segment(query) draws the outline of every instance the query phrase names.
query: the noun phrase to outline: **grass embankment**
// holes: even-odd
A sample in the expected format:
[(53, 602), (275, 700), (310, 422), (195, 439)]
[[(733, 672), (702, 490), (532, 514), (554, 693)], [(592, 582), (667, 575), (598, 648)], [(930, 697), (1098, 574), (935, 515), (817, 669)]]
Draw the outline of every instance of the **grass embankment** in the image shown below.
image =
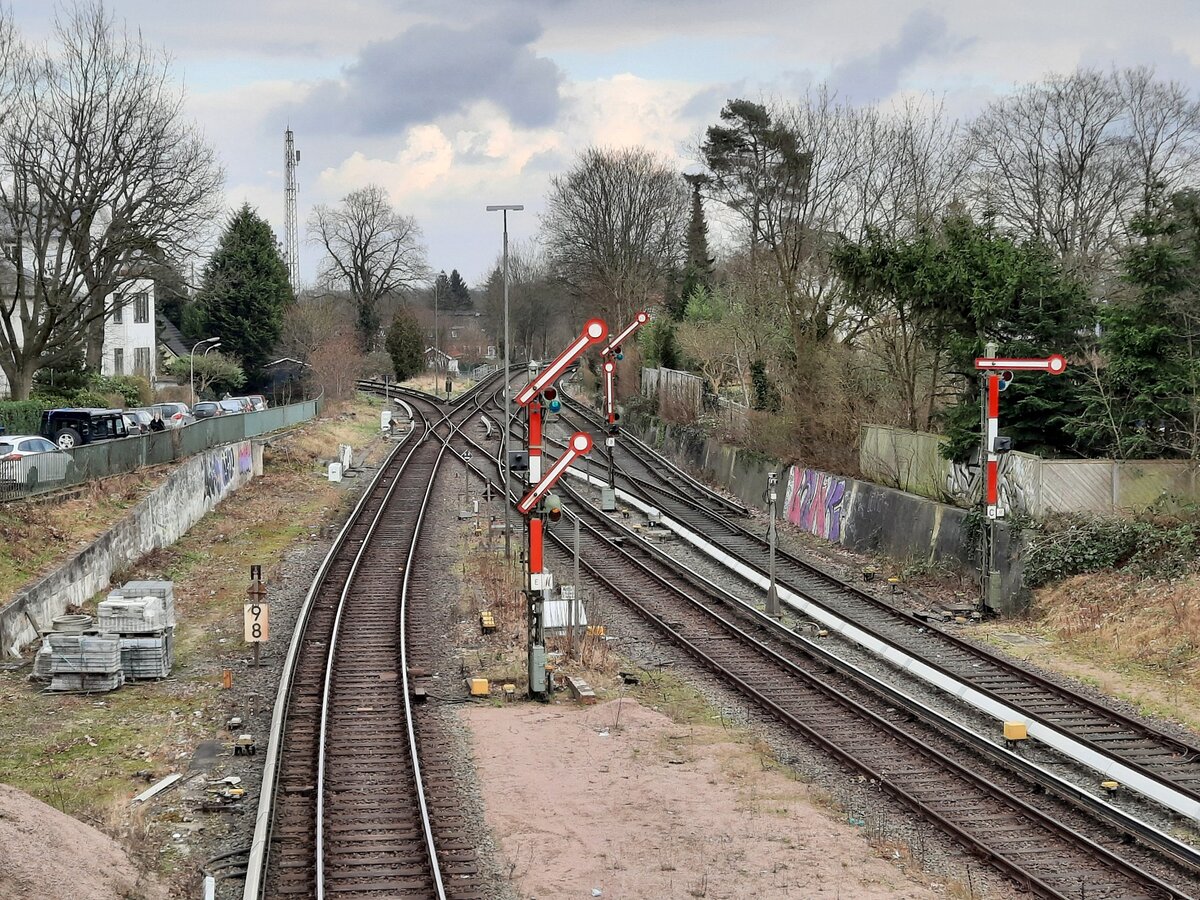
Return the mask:
[(1076, 576), (1038, 590), (1030, 613), (1022, 619), (979, 625), (980, 634), (1010, 653), (1071, 676), (1130, 703), (1144, 713), (1174, 721), (1200, 731), (1200, 577), (1194, 573), (1170, 580), (1127, 573), (1103, 572)]
[[(145, 787), (146, 781), (183, 767), (198, 742), (215, 737), (215, 723), (222, 722), (220, 676), (223, 668), (241, 666), (247, 655), (241, 640), (242, 611), (250, 564), (262, 564), (269, 584), (278, 574), (281, 558), (290, 545), (340, 517), (351, 498), (344, 486), (330, 485), (323, 476), (323, 464), (335, 456), (339, 442), (361, 449), (377, 439), (380, 402), (366, 397), (273, 439), (264, 454), (265, 475), (232, 495), (175, 544), (144, 559), (114, 581), (132, 578), (168, 578), (175, 582), (177, 615), (175, 672), (164, 682), (136, 682), (105, 695), (50, 694), (26, 681), (27, 670), (0, 673), (0, 779), (72, 815), (111, 825), (124, 824), (128, 799)], [(76, 519), (47, 508), (26, 509), (30, 504), (12, 504), (8, 512), (16, 521), (48, 521), (64, 546), (77, 547), (115, 520), (133, 501), (121, 485), (110, 495), (111, 479), (96, 487), (95, 511), (84, 501)], [(4, 548), (7, 560), (35, 560), (43, 557), (46, 531), (18, 530)], [(23, 570), (10, 566), (5, 577), (20, 584), (18, 572), (33, 570), (28, 563)]]

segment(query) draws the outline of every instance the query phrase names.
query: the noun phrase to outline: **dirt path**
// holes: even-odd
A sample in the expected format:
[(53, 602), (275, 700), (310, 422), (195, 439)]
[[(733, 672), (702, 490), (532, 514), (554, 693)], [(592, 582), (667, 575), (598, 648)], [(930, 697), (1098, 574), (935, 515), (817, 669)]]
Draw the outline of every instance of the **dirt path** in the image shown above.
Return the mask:
[(838, 822), (816, 806), (812, 788), (788, 776), (720, 727), (681, 725), (628, 697), (592, 706), (521, 704), (471, 707), (463, 714), (473, 731), (488, 823), (499, 836), (510, 874), (523, 897), (546, 898), (603, 897), (612, 900), (679, 898), (934, 898), (945, 894), (908, 880), (899, 868), (874, 855), (855, 827)]

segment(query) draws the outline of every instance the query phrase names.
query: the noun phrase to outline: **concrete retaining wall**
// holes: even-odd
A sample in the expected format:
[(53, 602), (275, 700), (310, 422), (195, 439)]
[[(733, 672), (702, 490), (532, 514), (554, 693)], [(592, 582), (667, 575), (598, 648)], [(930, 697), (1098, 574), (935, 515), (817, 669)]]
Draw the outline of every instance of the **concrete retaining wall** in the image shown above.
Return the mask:
[[(978, 532), (970, 526), (968, 511), (888, 487), (807, 468), (783, 465), (779, 461), (699, 435), (695, 430), (652, 419), (647, 422), (627, 422), (626, 428), (683, 466), (723, 486), (745, 503), (763, 508), (768, 472), (780, 472), (780, 516), (814, 535), (856, 551), (883, 554), (903, 561), (947, 565), (978, 577)], [(999, 524), (996, 537), (996, 563), (1001, 576), (1000, 598), (991, 611), (1008, 615), (1023, 610), (1028, 599), (1023, 587), (1020, 543), (1005, 524)]]
[(80, 605), (109, 586), (111, 574), (132, 564), (151, 551), (172, 544), (224, 498), (251, 480), (253, 473), (252, 441), (247, 440), (206, 451), (188, 459), (169, 474), (166, 481), (140, 502), (122, 520), (57, 569), (20, 591), (0, 609), (0, 656), (18, 654), (21, 647), (37, 638), (37, 629), (48, 629), (53, 618), (64, 613), (69, 604)]

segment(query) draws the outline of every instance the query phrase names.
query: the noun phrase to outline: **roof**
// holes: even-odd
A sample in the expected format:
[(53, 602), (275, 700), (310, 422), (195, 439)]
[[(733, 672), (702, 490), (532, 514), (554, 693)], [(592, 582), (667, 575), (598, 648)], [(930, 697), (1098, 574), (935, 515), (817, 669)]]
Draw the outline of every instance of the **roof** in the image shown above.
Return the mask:
[(158, 332), (158, 342), (177, 358), (187, 357), (189, 352), (177, 327), (160, 312), (156, 311), (156, 321)]

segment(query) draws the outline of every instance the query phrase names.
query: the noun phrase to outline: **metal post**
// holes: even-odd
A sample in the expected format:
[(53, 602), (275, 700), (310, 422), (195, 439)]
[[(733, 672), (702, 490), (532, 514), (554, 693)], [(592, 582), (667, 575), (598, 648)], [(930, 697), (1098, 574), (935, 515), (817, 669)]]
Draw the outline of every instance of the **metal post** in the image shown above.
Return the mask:
[(575, 514), (574, 519), (573, 546), (573, 575), (572, 579), (573, 591), (573, 596), (569, 602), (567, 655), (568, 659), (572, 659), (577, 625), (576, 605), (580, 600), (581, 595), (579, 579), (579, 560), (580, 526), (579, 516)]
[(766, 611), (768, 615), (777, 619), (781, 618), (780, 606), (776, 580), (776, 546), (777, 532), (776, 527), (777, 505), (777, 487), (778, 475), (775, 471), (768, 474), (769, 540), (769, 588), (767, 598)]
[(508, 495), (510, 477), (509, 458), (509, 430), (511, 402), (509, 379), (510, 351), (509, 340), (509, 301), (508, 256), (507, 211), (523, 211), (523, 205), (490, 205), (486, 207), (488, 211), (501, 211), (503, 219), (503, 249), (502, 264), (504, 320), (504, 394), (505, 402), (504, 419), (502, 427), (503, 436), (503, 481), (505, 520), (505, 558), (511, 560), (510, 513)]
[[(991, 449), (988, 444), (989, 434), (989, 375), (985, 372), (980, 380), (981, 387), (980, 396), (981, 430), (979, 457), (980, 477), (980, 499), (983, 515), (981, 525), (980, 566), (980, 609), (986, 609), (993, 592), (994, 566), (994, 507), (989, 506), (988, 489), (989, 468), (988, 463)], [(983, 356), (990, 358), (996, 357), (998, 349), (997, 343), (987, 342)]]
[(437, 280), (435, 276), (434, 289), (434, 299), (435, 311), (434, 322), (434, 363), (435, 385), (440, 374), (440, 349), (438, 337), (438, 299)]

